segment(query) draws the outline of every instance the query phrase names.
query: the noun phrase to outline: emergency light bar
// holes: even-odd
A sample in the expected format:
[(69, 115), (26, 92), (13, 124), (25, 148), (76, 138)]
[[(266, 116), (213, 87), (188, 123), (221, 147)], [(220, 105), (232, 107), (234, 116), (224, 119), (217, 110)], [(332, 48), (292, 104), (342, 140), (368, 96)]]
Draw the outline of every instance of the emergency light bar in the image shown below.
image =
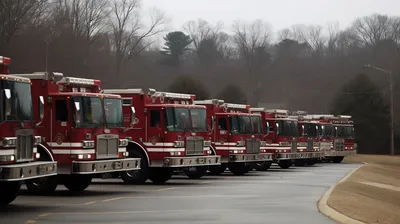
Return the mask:
[(11, 61), (11, 59), (7, 57), (0, 56), (0, 64), (9, 65)]
[(288, 110), (278, 109), (266, 109), (263, 111), (270, 113), (272, 113), (284, 115), (288, 115), (289, 111)]
[(210, 99), (208, 100), (196, 100), (195, 99), (194, 104), (203, 105), (220, 105), (224, 104), (224, 100), (214, 99)]
[(141, 89), (104, 89), (106, 90), (102, 90), (101, 93), (110, 94), (144, 94), (143, 90)]
[(224, 102), (224, 106), (228, 108), (229, 109), (249, 109), (250, 107), (249, 105), (241, 104), (225, 103)]
[(35, 73), (25, 74), (13, 74), (11, 75), (22, 77), (28, 78), (32, 80), (50, 80), (56, 82), (60, 81), (63, 77), (63, 75), (62, 73), (54, 72), (33, 72)]
[(349, 115), (338, 115), (338, 118), (341, 119), (350, 119), (353, 117)]
[(250, 108), (250, 111), (253, 112), (263, 112), (266, 110), (263, 108)]
[(292, 113), (292, 115), (303, 116), (307, 115), (307, 112), (305, 111), (296, 111)]
[(153, 97), (162, 97), (166, 98), (181, 99), (195, 99), (196, 96), (192, 94), (175, 93), (167, 92), (156, 91), (155, 89), (149, 89), (149, 95)]
[(319, 115), (313, 114), (315, 115), (308, 115), (304, 116), (304, 118), (309, 119), (319, 120), (320, 119), (333, 119), (337, 118), (333, 115), (328, 114), (324, 115), (323, 114)]
[(57, 83), (62, 84), (73, 84), (90, 85), (100, 85), (100, 81), (98, 80), (82, 78), (72, 77), (65, 77)]

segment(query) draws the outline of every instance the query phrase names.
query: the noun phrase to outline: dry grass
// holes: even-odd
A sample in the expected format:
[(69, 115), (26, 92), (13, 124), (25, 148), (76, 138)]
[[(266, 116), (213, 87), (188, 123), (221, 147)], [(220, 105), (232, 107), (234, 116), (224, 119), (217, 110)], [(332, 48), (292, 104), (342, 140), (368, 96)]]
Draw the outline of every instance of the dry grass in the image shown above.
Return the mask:
[(347, 163), (357, 163), (364, 162), (368, 163), (358, 170), (349, 178), (345, 181), (337, 185), (328, 200), (328, 205), (340, 212), (355, 219), (368, 223), (396, 224), (400, 223), (400, 191), (391, 190), (372, 186), (361, 183), (362, 182), (376, 182), (400, 187), (400, 157), (365, 155), (357, 155), (355, 156), (347, 157), (344, 162)]

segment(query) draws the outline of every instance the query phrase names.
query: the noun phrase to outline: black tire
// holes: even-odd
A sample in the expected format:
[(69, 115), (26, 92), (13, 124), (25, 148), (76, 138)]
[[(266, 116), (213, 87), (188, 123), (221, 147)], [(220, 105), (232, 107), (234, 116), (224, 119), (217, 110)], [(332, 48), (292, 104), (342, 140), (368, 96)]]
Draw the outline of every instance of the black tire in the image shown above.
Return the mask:
[(19, 181), (14, 181), (10, 182), (0, 182), (0, 207), (2, 207), (6, 206), (15, 200), (19, 193), (21, 185), (21, 182)]
[(209, 170), (212, 175), (220, 175), (225, 172), (225, 171), (227, 167), (227, 165), (226, 164), (222, 164), (220, 165), (211, 166), (210, 165)]
[(307, 160), (306, 164), (310, 166), (312, 166), (316, 164), (318, 160), (316, 159), (311, 159)]
[(266, 171), (271, 167), (272, 163), (273, 162), (267, 161), (262, 161), (264, 162), (255, 163), (255, 169), (258, 171)]
[(341, 163), (343, 161), (344, 157), (342, 156), (337, 156), (333, 158), (333, 163)]
[(281, 169), (287, 169), (291, 167), (292, 166), (292, 162), (289, 160), (282, 160), (278, 162), (278, 166), (279, 165)]
[(92, 177), (87, 175), (67, 175), (63, 177), (64, 182), (64, 186), (69, 190), (73, 192), (81, 192), (88, 188), (91, 183), (92, 179)]
[(50, 177), (45, 177), (27, 180), (25, 181), (26, 187), (27, 185), (28, 192), (38, 195), (49, 195), (53, 193), (55, 193), (54, 192), (58, 186), (59, 182), (59, 177), (57, 176), (48, 176)]
[(205, 176), (208, 169), (208, 167), (206, 166), (199, 166), (198, 168), (197, 166), (195, 171), (191, 171), (185, 170), (185, 174), (187, 175), (189, 179), (199, 179), (204, 176)]
[[(59, 183), (59, 177), (57, 176), (49, 176), (47, 177), (37, 178), (33, 179), (25, 180), (25, 183), (29, 192), (38, 195), (47, 195), (52, 194), (56, 190)], [(52, 161), (50, 157), (39, 148), (38, 149), (41, 154), (41, 158), (37, 161)]]
[(233, 163), (228, 165), (228, 169), (235, 175), (236, 175), (240, 176), (245, 174), (248, 173), (248, 169), (247, 165), (244, 164), (246, 163)]
[(139, 152), (135, 150), (136, 151), (130, 151), (130, 157), (133, 158), (139, 158), (141, 159), (140, 164), (140, 170), (131, 171), (127, 171), (121, 172), (121, 179), (127, 184), (144, 184), (149, 178), (149, 170), (147, 158), (144, 154)]
[(171, 179), (173, 172), (171, 169), (167, 168), (151, 168), (150, 171), (149, 179), (155, 184), (162, 184), (166, 183), (169, 179)]
[(300, 167), (305, 166), (307, 161), (306, 159), (298, 159), (294, 161), (294, 165)]

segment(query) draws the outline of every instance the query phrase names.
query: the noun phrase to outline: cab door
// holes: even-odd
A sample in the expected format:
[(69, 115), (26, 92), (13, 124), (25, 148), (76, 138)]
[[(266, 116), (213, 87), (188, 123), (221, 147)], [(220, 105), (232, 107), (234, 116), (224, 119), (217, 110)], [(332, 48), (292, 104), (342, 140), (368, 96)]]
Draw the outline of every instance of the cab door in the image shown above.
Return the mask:
[(216, 123), (217, 133), (216, 134), (216, 142), (223, 142), (221, 141), (227, 142), (229, 137), (229, 128), (228, 117), (224, 116), (217, 116)]
[(51, 139), (47, 140), (51, 146), (57, 148), (61, 150), (65, 150), (72, 146), (71, 143), (71, 137), (69, 131), (71, 127), (71, 115), (70, 102), (67, 98), (63, 97), (53, 97), (52, 101), (51, 114), (51, 126), (49, 127), (51, 130)]

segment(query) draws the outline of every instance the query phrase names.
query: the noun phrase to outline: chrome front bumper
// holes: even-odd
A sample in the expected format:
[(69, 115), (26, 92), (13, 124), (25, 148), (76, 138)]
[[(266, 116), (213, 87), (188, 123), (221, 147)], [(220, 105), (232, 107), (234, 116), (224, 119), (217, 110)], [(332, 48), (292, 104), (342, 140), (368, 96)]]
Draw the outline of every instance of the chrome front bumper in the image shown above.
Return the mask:
[(133, 170), (139, 170), (140, 168), (140, 158), (128, 158), (124, 159), (103, 160), (85, 161), (73, 161), (72, 164), (72, 173), (70, 174), (93, 174), (102, 173), (115, 172)]
[(31, 162), (29, 163), (16, 164), (8, 165), (0, 165), (0, 181), (20, 181), (44, 177), (57, 175), (57, 162)]
[(333, 151), (325, 152), (325, 155), (323, 156), (328, 157), (343, 156), (357, 155), (356, 154), (356, 150), (350, 150), (352, 151), (348, 150), (350, 151)]
[(275, 160), (279, 161), (282, 160), (291, 160), (296, 159), (301, 155), (297, 155), (300, 153), (276, 153), (275, 156)]
[(189, 157), (168, 157), (164, 158), (163, 163), (163, 167), (169, 167), (174, 168), (185, 167), (200, 166), (217, 165), (221, 165), (221, 156), (193, 156)]
[(229, 157), (228, 162), (230, 163), (247, 162), (251, 162), (268, 161), (272, 161), (272, 153), (262, 153), (258, 154), (230, 154)]

